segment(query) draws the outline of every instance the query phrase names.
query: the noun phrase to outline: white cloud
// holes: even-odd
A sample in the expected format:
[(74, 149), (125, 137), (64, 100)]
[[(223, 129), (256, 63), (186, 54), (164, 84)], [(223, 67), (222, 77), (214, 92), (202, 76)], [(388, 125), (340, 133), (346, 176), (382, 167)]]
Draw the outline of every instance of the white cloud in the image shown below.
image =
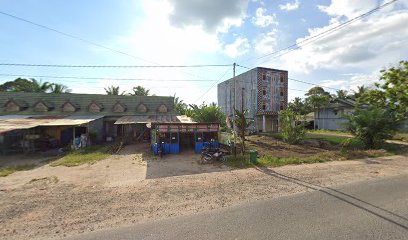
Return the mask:
[(287, 3), (282, 5), (283, 4), (279, 5), (279, 7), (282, 11), (283, 10), (288, 11), (292, 11), (298, 9), (300, 5), (300, 1), (298, 0), (294, 0), (296, 1), (292, 3), (288, 2)]
[(214, 32), (219, 31), (226, 32), (230, 26), (241, 26), (243, 17), (245, 19), (245, 12), (248, 5), (248, 0), (225, 0), (221, 1), (217, 0), (191, 0), (187, 1), (183, 0), (169, 0), (173, 8), (170, 16), (170, 21), (173, 26), (184, 28), (190, 26), (200, 26), (208, 32)]
[(330, 16), (335, 17), (340, 17), (344, 16), (348, 18), (349, 19), (357, 16), (369, 11), (377, 6), (377, 0), (361, 0), (357, 1), (353, 0), (332, 0), (330, 5), (329, 6), (325, 6), (319, 5), (318, 7), (321, 11), (326, 13)]
[[(188, 26), (181, 28), (173, 26), (169, 21), (169, 17), (172, 11), (172, 6), (167, 2), (160, 0), (153, 1), (142, 1), (141, 5), (144, 15), (135, 19), (134, 27), (130, 30), (128, 34), (117, 39), (108, 45), (116, 49), (126, 49), (126, 53), (149, 60), (162, 65), (180, 65), (199, 64), (213, 62), (216, 57), (223, 53), (223, 48), (218, 39), (217, 33), (208, 32), (204, 30), (199, 26)], [(157, 95), (168, 96), (175, 93), (185, 101), (190, 103), (196, 100), (204, 91), (208, 89), (211, 82), (174, 82), (141, 81), (134, 82), (120, 81), (101, 81), (99, 87), (100, 91), (109, 84), (118, 85), (124, 90), (131, 90), (132, 86), (141, 85), (151, 90), (151, 92)], [(215, 69), (205, 72), (204, 69), (152, 69), (147, 68), (143, 69), (129, 69), (115, 72), (115, 77), (124, 78), (182, 79), (218, 79), (225, 69)], [(121, 57), (118, 61), (128, 64), (130, 59)], [(209, 94), (205, 96), (215, 101), (216, 97)], [(152, 65), (152, 63), (139, 61), (136, 63), (143, 64)]]
[(254, 25), (260, 27), (267, 27), (273, 24), (278, 25), (278, 23), (275, 15), (268, 15), (264, 13), (266, 13), (266, 9), (264, 8), (257, 8), (255, 15), (252, 20), (253, 20)]
[[(372, 15), (368, 19), (358, 21), (327, 36), (302, 47), (302, 48), (291, 52), (281, 57), (287, 68), (293, 70), (301, 72), (310, 72), (316, 69), (324, 69), (357, 68), (364, 70), (377, 69), (384, 64), (393, 63), (405, 58), (408, 53), (408, 46), (407, 42), (408, 36), (408, 29), (405, 24), (408, 20), (408, 11), (406, 9), (389, 12), (378, 12)], [(296, 42), (300, 42), (305, 39), (332, 28), (334, 26), (327, 26), (309, 30), (309, 35), (304, 38), (299, 38)]]
[(379, 70), (371, 73), (366, 74), (362, 73), (358, 73), (346, 74), (351, 77), (345, 79), (329, 80), (325, 80), (318, 84), (324, 87), (335, 88), (351, 91), (356, 91), (358, 86), (364, 86), (369, 88), (374, 86), (374, 83), (379, 81), (380, 75), (380, 74)]
[(250, 46), (249, 42), (247, 38), (238, 37), (234, 42), (225, 46), (225, 53), (229, 56), (233, 58), (246, 54), (249, 50)]
[(277, 46), (277, 41), (276, 30), (272, 30), (272, 31), (265, 34), (261, 34), (255, 41), (254, 43), (256, 52), (262, 55), (263, 54), (269, 53), (274, 51), (276, 46)]

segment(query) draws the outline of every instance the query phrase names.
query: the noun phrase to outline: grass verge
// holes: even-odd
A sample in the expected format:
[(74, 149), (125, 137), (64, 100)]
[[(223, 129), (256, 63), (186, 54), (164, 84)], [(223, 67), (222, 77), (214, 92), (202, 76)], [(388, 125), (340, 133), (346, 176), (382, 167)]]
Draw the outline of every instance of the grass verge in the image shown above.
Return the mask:
[(105, 159), (111, 155), (110, 151), (112, 147), (110, 146), (101, 146), (93, 145), (95, 146), (90, 146), (85, 148), (74, 151), (69, 152), (63, 157), (57, 160), (50, 163), (50, 166), (65, 166), (69, 167), (76, 166), (84, 164), (92, 164), (98, 161)]
[(0, 177), (5, 177), (17, 171), (23, 171), (32, 169), (36, 166), (31, 164), (29, 165), (22, 165), (11, 167), (0, 168)]
[(273, 167), (277, 167), (287, 165), (294, 165), (305, 164), (320, 163), (332, 161), (340, 161), (358, 159), (369, 158), (373, 158), (392, 155), (392, 153), (390, 153), (385, 150), (347, 150), (343, 151), (333, 151), (321, 153), (312, 156), (302, 157), (286, 157), (264, 156), (258, 158), (256, 163), (252, 163), (249, 158), (249, 155), (244, 155), (246, 156), (238, 155), (235, 159), (232, 155), (227, 158), (226, 165), (227, 165), (233, 168), (247, 168), (256, 166)]

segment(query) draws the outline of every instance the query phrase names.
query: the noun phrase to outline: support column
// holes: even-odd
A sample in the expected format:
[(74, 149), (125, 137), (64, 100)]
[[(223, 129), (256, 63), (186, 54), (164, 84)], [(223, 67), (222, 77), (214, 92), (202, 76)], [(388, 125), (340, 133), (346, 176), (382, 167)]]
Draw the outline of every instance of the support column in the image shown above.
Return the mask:
[(266, 130), (266, 116), (264, 115), (262, 115), (262, 132), (264, 132), (265, 134)]

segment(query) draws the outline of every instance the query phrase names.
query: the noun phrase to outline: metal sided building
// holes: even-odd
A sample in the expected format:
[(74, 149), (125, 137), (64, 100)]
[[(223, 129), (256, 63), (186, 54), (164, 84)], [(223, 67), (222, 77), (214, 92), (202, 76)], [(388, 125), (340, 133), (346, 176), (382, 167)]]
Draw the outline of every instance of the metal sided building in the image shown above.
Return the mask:
[(257, 67), (235, 77), (218, 84), (217, 91), (218, 104), (225, 115), (232, 117), (235, 100), (235, 108), (241, 111), (242, 108), (248, 110), (246, 117), (249, 120), (253, 120), (253, 125), (250, 130), (254, 130), (258, 132), (274, 132), (278, 131), (278, 117), (279, 111), (287, 108), (288, 98), (288, 71), (261, 67)]

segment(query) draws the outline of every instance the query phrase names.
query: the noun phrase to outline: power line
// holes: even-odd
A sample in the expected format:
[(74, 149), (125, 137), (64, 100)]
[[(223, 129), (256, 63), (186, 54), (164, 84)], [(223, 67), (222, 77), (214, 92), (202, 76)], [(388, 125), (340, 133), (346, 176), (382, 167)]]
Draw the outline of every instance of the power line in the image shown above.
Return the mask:
[[(329, 87), (324, 86), (317, 84), (305, 81), (292, 78), (289, 78), (288, 76), (288, 80), (290, 80), (306, 84), (315, 86), (319, 86), (325, 88), (331, 89), (334, 90), (342, 90), (340, 89)], [(250, 69), (251, 71), (251, 68), (247, 67), (237, 64), (237, 66), (247, 69)], [(291, 90), (296, 90), (294, 89), (288, 89)]]
[(193, 102), (195, 103), (206, 95), (219, 81), (221, 81), (222, 78), (229, 72), (230, 72), (231, 69), (227, 69), (227, 71), (216, 81), (214, 83), (211, 87), (198, 98)]
[(217, 80), (209, 79), (165, 79), (143, 78), (129, 78), (99, 77), (89, 77), (67, 76), (61, 76), (39, 75), (26, 75), (10, 74), (6, 74), (0, 73), (0, 76), (11, 77), (15, 77), (36, 78), (41, 78), (62, 79), (74, 79), (95, 80), (105, 80), (126, 81), (158, 81), (187, 82), (200, 82), (215, 81)]
[[(83, 38), (75, 35), (58, 30), (54, 28), (50, 27), (19, 17), (15, 15), (0, 11), (0, 14), (4, 15), (17, 20), (20, 21), (36, 26), (40, 28), (45, 29), (70, 38), (75, 39), (88, 44), (91, 45), (107, 50), (123, 55), (139, 60), (157, 65), (161, 65), (159, 63), (139, 57), (133, 55), (126, 52), (109, 47), (89, 40)], [(180, 72), (194, 77), (203, 78), (199, 76), (198, 75), (178, 70)]]
[(154, 62), (140, 57), (135, 56), (119, 50), (114, 49), (104, 45), (96, 43), (97, 42), (90, 41), (81, 37), (71, 34), (63, 32), (54, 28), (49, 27), (20, 17), (1, 11), (0, 10), (0, 14), (13, 18), (17, 20), (31, 24), (36, 26), (65, 36), (74, 39), (84, 42), (88, 44), (96, 46), (100, 48), (121, 54), (136, 59), (155, 64), (158, 64)]
[[(397, 1), (399, 0), (392, 0), (379, 6), (369, 11), (349, 20), (343, 23), (333, 27), (313, 36), (302, 40), (289, 46), (284, 48), (264, 55), (256, 58), (247, 59), (241, 62), (246, 62), (251, 60), (254, 59), (256, 60), (264, 58), (269, 56), (274, 55), (286, 50), (290, 50), (282, 53), (279, 55), (275, 57), (279, 57), (288, 53), (322, 38), (331, 33), (349, 25), (354, 22), (360, 19), (368, 16)], [(260, 64), (265, 62), (265, 61), (260, 63)]]
[(193, 68), (214, 67), (218, 67), (233, 66), (230, 64), (209, 64), (187, 65), (74, 65), (52, 64), (35, 64), (13, 63), (0, 63), (0, 66), (22, 67), (41, 67), (62, 68)]

